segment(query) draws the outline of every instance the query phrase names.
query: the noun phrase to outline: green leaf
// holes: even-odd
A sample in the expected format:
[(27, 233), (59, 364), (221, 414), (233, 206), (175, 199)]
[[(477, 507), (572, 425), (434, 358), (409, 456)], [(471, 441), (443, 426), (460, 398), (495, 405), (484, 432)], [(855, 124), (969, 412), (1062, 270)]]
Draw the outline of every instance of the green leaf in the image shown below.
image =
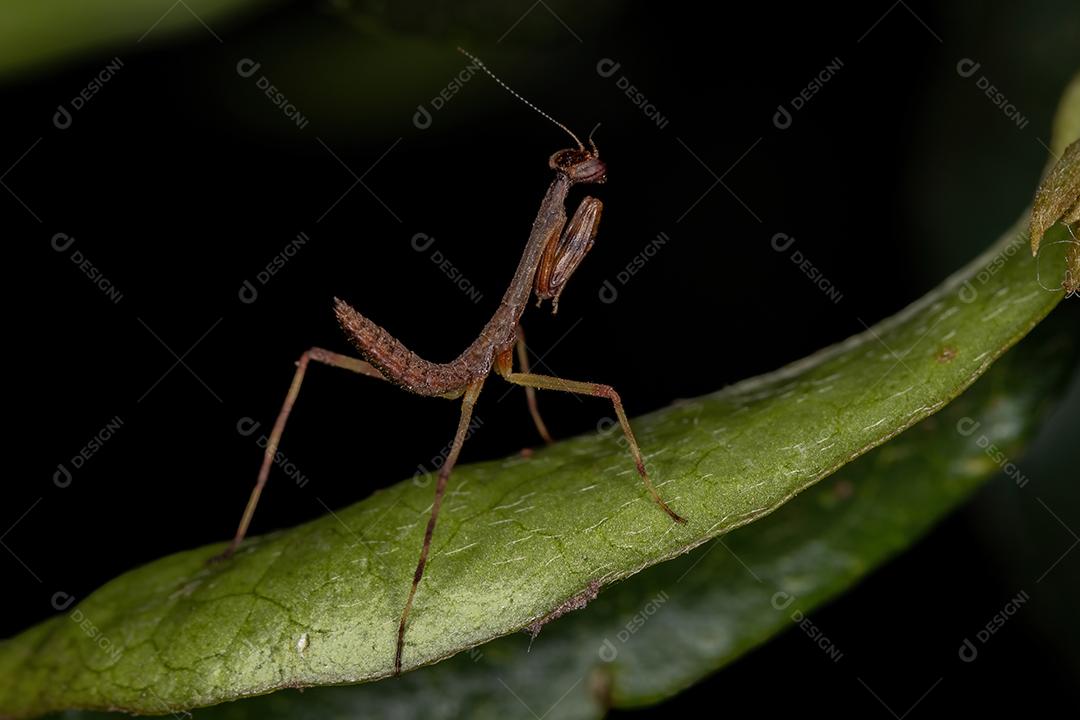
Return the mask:
[[(612, 434), (572, 439), (529, 457), (477, 464), (457, 470), (432, 551), (432, 559), (411, 617), (405, 667), (424, 665), (529, 625), (595, 584), (608, 585), (764, 516), (838, 468), (939, 410), (966, 388), (1056, 305), (1063, 293), (1046, 291), (1037, 280), (1036, 261), (1023, 252), (1022, 222), (964, 270), (897, 315), (834, 347), (771, 374), (636, 419), (635, 427), (655, 480), (675, 509), (690, 520), (686, 526), (674, 524), (646, 498), (623, 448)], [(385, 677), (392, 669), (396, 623), (408, 589), (430, 499), (430, 487), (404, 481), (342, 511), (291, 530), (253, 539), (229, 564), (206, 565), (221, 544), (172, 555), (112, 581), (75, 607), (83, 623), (64, 613), (0, 645), (0, 713), (17, 718), (68, 707), (108, 708), (155, 713), (200, 706), (286, 687), (355, 682)], [(1061, 282), (1065, 243), (1046, 242), (1039, 259), (1044, 280)], [(1068, 236), (1060, 224), (1047, 233), (1051, 240)]]
[[(1080, 336), (1075, 332), (1080, 306), (1060, 309), (948, 408), (838, 471), (834, 476), (806, 491), (772, 515), (699, 549), (616, 584), (586, 610), (553, 623), (533, 642), (523, 635), (507, 637), (391, 682), (278, 693), (195, 711), (194, 720), (297, 720), (348, 717), (382, 718), (529, 717), (521, 702), (549, 720), (601, 717), (609, 702), (621, 707), (641, 705), (671, 695), (793, 624), (795, 611), (807, 614), (918, 538), (926, 529), (1000, 469), (988, 449), (992, 445), (1008, 458), (1016, 458), (1080, 356)], [(70, 713), (67, 720), (90, 720), (98, 715)], [(1017, 494), (1029, 492), (1007, 477)]]
[[(460, 468), (435, 542), (432, 565), (419, 593), (405, 659), (408, 666), (429, 662), (528, 625), (596, 581), (607, 584), (772, 511), (808, 484), (934, 411), (958, 393), (1062, 297), (1039, 288), (1021, 237), (1012, 233), (989, 254), (906, 311), (869, 332), (780, 372), (640, 418), (636, 424), (654, 476), (689, 525), (675, 526), (644, 495), (614, 437), (580, 437), (533, 456)], [(330, 517), (252, 541), (232, 563), (206, 566), (220, 545), (178, 554), (122, 576), (83, 601), (77, 609), (100, 633), (91, 639), (72, 618), (62, 615), (0, 645), (0, 708), (14, 717), (71, 706), (112, 707), (145, 712), (204, 705), (287, 686), (352, 682), (389, 675), (393, 657), (394, 631), (420, 541), (430, 489), (406, 481)], [(309, 641), (302, 655), (296, 645), (304, 634)]]

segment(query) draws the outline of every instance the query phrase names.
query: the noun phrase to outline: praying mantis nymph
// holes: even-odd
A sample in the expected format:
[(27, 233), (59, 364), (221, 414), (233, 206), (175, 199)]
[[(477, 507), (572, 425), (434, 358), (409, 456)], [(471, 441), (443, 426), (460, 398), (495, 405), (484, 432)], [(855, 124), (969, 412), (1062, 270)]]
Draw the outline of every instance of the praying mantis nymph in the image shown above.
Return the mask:
[[(530, 372), (520, 319), (533, 293), (539, 304), (550, 299), (554, 313), (566, 284), (594, 243), (602, 210), (602, 201), (587, 195), (567, 223), (565, 205), (569, 191), (576, 184), (603, 184), (608, 171), (590, 134), (588, 149), (569, 129), (512, 90), (473, 55), (458, 48), (507, 91), (566, 132), (577, 146), (555, 152), (548, 161), (555, 175), (543, 199), (519, 264), (497, 309), (478, 336), (456, 359), (443, 364), (425, 361), (382, 328), (343, 301), (335, 298), (335, 312), (341, 326), (363, 360), (315, 347), (301, 354), (293, 380), (270, 436), (256, 482), (234, 538), (221, 558), (229, 558), (243, 541), (269, 473), (289, 414), (296, 400), (309, 363), (313, 361), (388, 381), (414, 394), (462, 400), (460, 418), (452, 446), (438, 474), (434, 498), (412, 584), (398, 624), (394, 672), (400, 674), (408, 620), (418, 586), (422, 580), (445, 491), (467, 433), (473, 409), (484, 383), (493, 370), (510, 383), (525, 387), (528, 409), (544, 442), (553, 442), (537, 408), (536, 389), (577, 393), (608, 399), (613, 405), (637, 469), (652, 500), (676, 523), (686, 522), (658, 494), (647, 473), (645, 463), (617, 392), (610, 386), (591, 382), (573, 381)], [(515, 351), (522, 371), (513, 370)]]

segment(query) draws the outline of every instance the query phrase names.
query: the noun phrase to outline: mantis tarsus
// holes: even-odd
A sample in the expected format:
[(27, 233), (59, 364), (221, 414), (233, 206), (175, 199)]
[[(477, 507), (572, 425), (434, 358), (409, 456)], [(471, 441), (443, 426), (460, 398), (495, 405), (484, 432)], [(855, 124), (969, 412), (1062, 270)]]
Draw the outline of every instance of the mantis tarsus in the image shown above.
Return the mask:
[[(317, 348), (308, 349), (299, 359), (295, 375), (271, 433), (256, 482), (234, 538), (222, 557), (231, 557), (245, 537), (270, 470), (289, 414), (296, 400), (309, 363), (313, 361), (391, 382), (417, 395), (462, 398), (461, 415), (450, 451), (439, 471), (434, 498), (412, 584), (398, 626), (394, 673), (400, 674), (408, 616), (425, 569), (433, 535), (449, 477), (459, 455), (480, 390), (492, 369), (510, 383), (525, 387), (529, 410), (540, 434), (548, 444), (552, 439), (538, 412), (535, 390), (544, 389), (584, 394), (611, 400), (639, 473), (652, 500), (676, 522), (686, 522), (656, 493), (618, 394), (611, 386), (591, 382), (573, 381), (529, 372), (520, 320), (532, 293), (539, 304), (549, 299), (557, 312), (559, 298), (570, 278), (594, 243), (602, 210), (602, 201), (587, 195), (567, 223), (565, 205), (569, 191), (576, 184), (600, 184), (606, 181), (606, 167), (590, 134), (588, 149), (569, 129), (514, 92), (474, 56), (458, 48), (506, 90), (570, 135), (577, 147), (556, 151), (548, 162), (555, 175), (543, 199), (519, 265), (495, 313), (469, 347), (450, 363), (435, 363), (422, 359), (382, 328), (343, 301), (335, 298), (335, 313), (343, 329), (364, 360)], [(515, 350), (523, 371), (512, 369)]]

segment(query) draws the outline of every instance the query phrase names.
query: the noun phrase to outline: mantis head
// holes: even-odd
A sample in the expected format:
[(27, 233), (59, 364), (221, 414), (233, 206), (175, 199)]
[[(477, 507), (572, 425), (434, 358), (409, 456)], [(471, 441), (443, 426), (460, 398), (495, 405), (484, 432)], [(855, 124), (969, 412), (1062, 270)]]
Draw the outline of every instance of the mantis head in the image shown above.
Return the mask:
[(573, 148), (561, 150), (553, 154), (548, 162), (551, 169), (564, 173), (573, 183), (606, 183), (606, 165), (600, 158), (594, 143), (591, 151), (581, 148)]

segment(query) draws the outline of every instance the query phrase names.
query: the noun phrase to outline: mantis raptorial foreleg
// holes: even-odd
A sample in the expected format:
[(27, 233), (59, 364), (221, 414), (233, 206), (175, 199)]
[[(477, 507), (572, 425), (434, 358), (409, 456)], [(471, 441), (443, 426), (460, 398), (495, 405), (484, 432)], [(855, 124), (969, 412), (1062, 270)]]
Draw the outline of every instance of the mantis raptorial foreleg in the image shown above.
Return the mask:
[(545, 299), (552, 299), (553, 313), (558, 311), (559, 298), (567, 282), (593, 245), (597, 234), (603, 205), (601, 201), (591, 196), (586, 196), (579, 205), (569, 223), (557, 237), (552, 239), (546, 248), (540, 265), (537, 272), (534, 289), (539, 302)]

